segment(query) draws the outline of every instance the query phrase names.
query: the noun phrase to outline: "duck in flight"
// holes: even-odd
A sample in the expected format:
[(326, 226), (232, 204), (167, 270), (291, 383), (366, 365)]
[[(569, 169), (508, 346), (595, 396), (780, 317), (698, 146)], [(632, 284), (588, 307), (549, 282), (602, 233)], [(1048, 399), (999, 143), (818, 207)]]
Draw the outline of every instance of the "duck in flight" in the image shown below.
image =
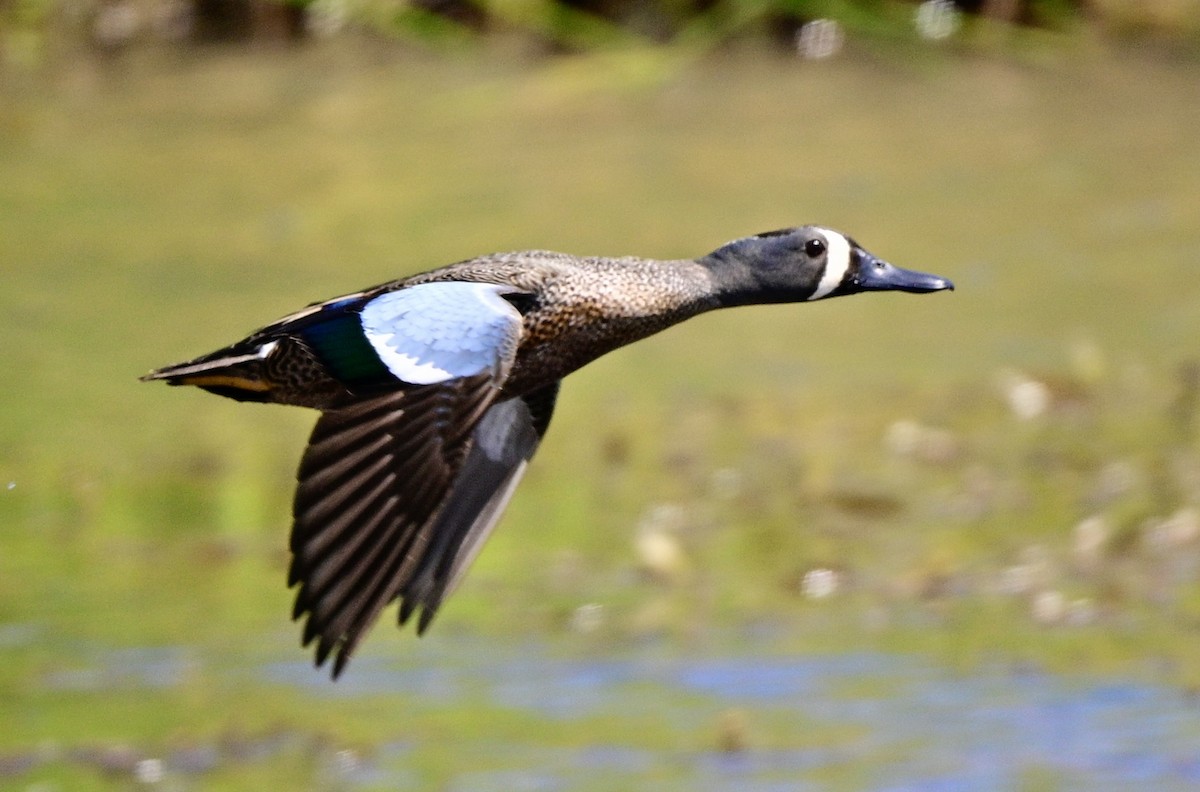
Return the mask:
[(299, 586), (292, 618), (305, 617), (303, 645), (314, 642), (317, 667), (332, 657), (335, 679), (384, 607), (398, 599), (401, 626), (417, 613), (417, 633), (423, 633), (447, 595), (453, 590), (495, 526), (548, 426), (562, 378), (600, 356), (706, 311), (740, 305), (804, 302), (871, 291), (932, 292), (954, 288), (947, 279), (892, 266), (838, 231), (807, 225), (740, 238), (696, 259), (666, 260), (574, 256), (539, 250), (485, 255), (312, 305), (263, 328), (232, 345), (190, 361), (155, 370), (142, 379), (193, 386), (241, 401), (283, 403), (321, 411), (300, 464), (294, 501), (289, 586)]

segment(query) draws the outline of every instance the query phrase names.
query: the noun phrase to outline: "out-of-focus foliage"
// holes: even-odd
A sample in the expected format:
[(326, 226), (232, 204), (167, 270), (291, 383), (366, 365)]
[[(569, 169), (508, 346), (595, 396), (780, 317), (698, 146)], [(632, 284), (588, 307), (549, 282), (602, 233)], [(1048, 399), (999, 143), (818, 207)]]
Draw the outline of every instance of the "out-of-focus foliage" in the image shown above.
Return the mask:
[[(913, 19), (940, 6), (967, 19), (1036, 29), (1067, 30), (1088, 26), (1112, 35), (1163, 38), (1194, 42), (1200, 34), (1200, 0), (849, 0), (0, 0), (0, 66), (32, 67), (87, 49), (106, 57), (150, 46), (181, 46), (216, 41), (281, 42), (364, 31), (440, 46), (461, 46), (497, 38), (526, 42), (526, 50), (551, 52), (593, 50), (639, 42), (718, 45), (737, 39), (805, 49), (804, 38), (817, 30), (805, 26), (827, 20), (837, 25), (835, 34), (906, 39), (922, 34)], [(953, 26), (969, 36), (975, 24)]]

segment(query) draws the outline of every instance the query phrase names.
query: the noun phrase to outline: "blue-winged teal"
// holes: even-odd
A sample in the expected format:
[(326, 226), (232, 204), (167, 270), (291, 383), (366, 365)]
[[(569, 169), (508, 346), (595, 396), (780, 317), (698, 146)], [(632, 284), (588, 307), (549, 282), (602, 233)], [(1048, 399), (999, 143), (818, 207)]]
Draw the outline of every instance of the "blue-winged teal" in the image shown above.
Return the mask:
[(420, 607), (417, 631), (421, 634), (491, 532), (548, 426), (562, 378), (599, 356), (703, 312), (728, 306), (809, 301), (873, 290), (929, 292), (953, 288), (949, 280), (892, 267), (837, 231), (810, 225), (737, 239), (698, 259), (662, 261), (637, 258), (580, 258), (542, 250), (486, 255), (307, 307), (213, 354), (152, 372), (143, 379), (197, 387), (242, 401), (287, 403), (322, 411), (299, 466), (288, 585), (299, 584), (293, 618), (307, 614), (303, 643), (315, 641), (318, 666), (336, 651), (335, 678), (383, 607), (399, 598), (401, 625)]

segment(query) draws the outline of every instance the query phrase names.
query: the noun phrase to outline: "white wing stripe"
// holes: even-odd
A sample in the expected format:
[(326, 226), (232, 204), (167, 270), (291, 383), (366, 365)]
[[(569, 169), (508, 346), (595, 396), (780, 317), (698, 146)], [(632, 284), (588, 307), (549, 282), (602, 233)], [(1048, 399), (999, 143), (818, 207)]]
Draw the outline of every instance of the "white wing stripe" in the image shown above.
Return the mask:
[(416, 285), (379, 296), (366, 304), (360, 315), (365, 336), (388, 369), (401, 380), (413, 384), (431, 384), (492, 370), (501, 375), (511, 360), (519, 335), (522, 321), (519, 312), (501, 296), (509, 288), (495, 284), (456, 282), (439, 282)]

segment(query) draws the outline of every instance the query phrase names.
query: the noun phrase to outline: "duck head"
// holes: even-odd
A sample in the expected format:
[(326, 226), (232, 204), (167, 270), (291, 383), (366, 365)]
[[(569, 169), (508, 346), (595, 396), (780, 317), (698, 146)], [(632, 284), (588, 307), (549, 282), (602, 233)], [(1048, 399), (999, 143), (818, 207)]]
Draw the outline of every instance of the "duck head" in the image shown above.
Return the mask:
[(730, 242), (699, 260), (713, 273), (722, 306), (810, 301), (868, 291), (898, 291), (921, 293), (954, 289), (952, 282), (944, 278), (895, 266), (869, 252), (848, 236), (834, 230), (818, 226), (804, 226), (762, 233)]

